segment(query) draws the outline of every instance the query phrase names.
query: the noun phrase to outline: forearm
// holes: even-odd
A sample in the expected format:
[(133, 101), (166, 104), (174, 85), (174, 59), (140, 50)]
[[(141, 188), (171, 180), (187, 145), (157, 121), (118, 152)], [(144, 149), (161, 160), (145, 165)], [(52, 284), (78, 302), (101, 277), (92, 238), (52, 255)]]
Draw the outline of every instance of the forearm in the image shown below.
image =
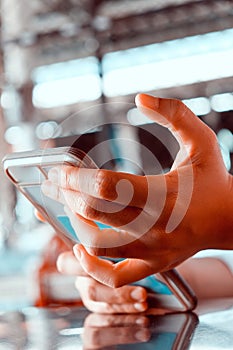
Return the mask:
[(219, 258), (212, 257), (208, 258), (192, 258), (186, 261), (177, 267), (177, 270), (181, 275), (187, 282), (196, 294), (199, 299), (210, 298), (229, 297), (233, 297), (233, 274), (225, 263)]

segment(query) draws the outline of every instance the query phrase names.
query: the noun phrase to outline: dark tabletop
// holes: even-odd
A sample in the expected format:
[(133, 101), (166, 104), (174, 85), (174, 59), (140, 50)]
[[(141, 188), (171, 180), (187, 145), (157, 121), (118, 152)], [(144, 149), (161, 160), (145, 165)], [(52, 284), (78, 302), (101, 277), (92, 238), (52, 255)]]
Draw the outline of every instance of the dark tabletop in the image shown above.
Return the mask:
[(194, 313), (183, 313), (164, 315), (102, 315), (90, 313), (84, 308), (61, 307), (52, 309), (44, 308), (26, 307), (19, 311), (4, 311), (0, 313), (0, 350), (23, 349), (48, 350), (57, 349), (61, 350), (96, 349), (141, 349), (172, 350), (176, 349), (207, 350), (233, 349), (233, 299), (202, 301)]

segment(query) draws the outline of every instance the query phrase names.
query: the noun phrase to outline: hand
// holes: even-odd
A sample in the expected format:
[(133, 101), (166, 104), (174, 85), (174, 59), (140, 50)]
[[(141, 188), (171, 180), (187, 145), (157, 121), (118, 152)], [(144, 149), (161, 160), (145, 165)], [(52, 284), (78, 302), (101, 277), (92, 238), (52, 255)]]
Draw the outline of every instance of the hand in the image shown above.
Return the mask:
[(89, 310), (96, 313), (109, 314), (123, 313), (132, 314), (146, 311), (148, 306), (147, 303), (147, 292), (143, 287), (137, 286), (125, 286), (115, 289), (113, 289), (98, 282), (86, 274), (72, 252), (64, 252), (58, 258), (57, 263), (57, 267), (60, 272), (66, 274), (74, 275), (78, 276), (75, 284), (85, 307)]
[[(117, 289), (113, 289), (102, 284), (89, 277), (80, 264), (72, 252), (67, 251), (60, 254), (57, 260), (57, 267), (60, 272), (67, 275), (74, 275), (78, 276), (76, 279), (76, 287), (79, 292), (80, 296), (85, 307), (92, 312), (106, 314), (127, 313), (127, 314), (143, 312), (147, 310), (147, 292), (143, 287), (129, 286), (124, 286)], [(42, 221), (46, 221), (36, 209), (35, 214), (38, 219)]]
[(132, 315), (111, 315), (89, 314), (85, 320), (84, 325), (84, 332), (82, 336), (83, 340), (83, 345), (84, 349), (102, 349), (106, 347), (123, 344), (130, 344), (143, 343), (148, 342), (151, 336), (151, 332), (149, 326), (150, 323), (148, 318), (146, 316)]
[[(79, 169), (72, 167), (64, 167), (52, 169), (49, 174), (49, 180), (43, 184), (42, 189), (48, 196), (62, 202), (71, 209), (68, 213), (81, 242), (86, 245), (86, 249), (81, 245), (75, 245), (74, 253), (85, 271), (98, 281), (110, 286), (120, 286), (140, 279), (151, 274), (167, 270), (176, 266), (200, 250), (211, 248), (226, 249), (233, 249), (232, 177), (226, 170), (214, 132), (190, 111), (182, 102), (177, 100), (156, 98), (141, 94), (136, 97), (136, 103), (139, 109), (151, 119), (169, 129), (179, 142), (180, 148), (171, 170), (165, 174), (149, 176), (141, 176), (104, 170), (84, 169)], [(128, 258), (115, 264), (97, 257), (102, 256)], [(94, 221), (104, 223), (119, 229), (109, 229), (100, 230)]]

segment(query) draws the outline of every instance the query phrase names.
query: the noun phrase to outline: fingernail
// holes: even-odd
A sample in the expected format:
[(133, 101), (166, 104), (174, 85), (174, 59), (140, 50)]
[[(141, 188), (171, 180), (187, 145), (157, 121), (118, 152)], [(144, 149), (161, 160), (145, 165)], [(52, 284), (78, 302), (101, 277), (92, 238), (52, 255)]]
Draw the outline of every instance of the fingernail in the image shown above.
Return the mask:
[(132, 299), (137, 300), (143, 300), (143, 296), (142, 289), (140, 288), (135, 288), (131, 293), (131, 295)]
[(158, 104), (159, 104), (159, 100), (156, 98), (150, 95), (144, 94), (138, 94), (136, 97), (135, 101), (137, 106), (143, 106), (147, 108), (153, 109), (157, 108)]
[(58, 183), (58, 170), (55, 168), (53, 168), (49, 170), (48, 175), (48, 179), (53, 182), (56, 183)]
[(145, 311), (145, 305), (141, 303), (135, 303), (134, 306), (135, 309), (139, 311)]

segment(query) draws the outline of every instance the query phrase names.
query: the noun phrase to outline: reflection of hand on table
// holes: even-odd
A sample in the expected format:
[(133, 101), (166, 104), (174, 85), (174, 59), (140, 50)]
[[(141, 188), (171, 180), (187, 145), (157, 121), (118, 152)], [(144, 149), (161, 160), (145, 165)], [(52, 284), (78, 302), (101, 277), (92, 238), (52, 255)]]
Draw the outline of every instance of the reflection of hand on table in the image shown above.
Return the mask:
[(127, 344), (144, 343), (149, 341), (150, 337), (149, 320), (145, 316), (133, 315), (103, 315), (94, 313), (87, 316), (84, 324), (83, 343), (84, 349), (101, 349), (105, 347), (112, 346), (120, 344)]

